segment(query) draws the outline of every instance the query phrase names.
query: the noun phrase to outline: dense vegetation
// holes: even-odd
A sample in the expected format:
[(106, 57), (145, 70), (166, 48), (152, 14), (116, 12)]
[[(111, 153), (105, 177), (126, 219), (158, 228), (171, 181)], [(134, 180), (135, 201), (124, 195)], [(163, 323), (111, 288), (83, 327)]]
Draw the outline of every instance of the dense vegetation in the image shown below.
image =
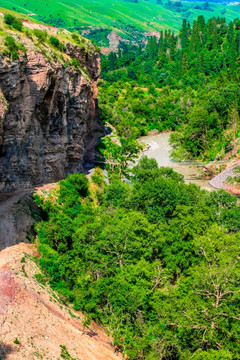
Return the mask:
[(237, 140), (240, 128), (239, 120), (240, 92), (239, 82), (240, 70), (240, 20), (237, 19), (227, 25), (224, 18), (213, 18), (205, 22), (204, 16), (199, 16), (192, 26), (184, 19), (179, 36), (169, 31), (161, 32), (159, 41), (155, 37), (151, 37), (145, 49), (133, 47), (122, 46), (117, 54), (111, 53), (107, 56), (102, 56), (103, 77), (106, 81), (101, 88), (100, 104), (102, 111), (102, 119), (112, 123), (121, 136), (142, 135), (155, 128), (160, 131), (168, 129), (177, 130), (172, 137), (175, 158), (192, 158), (212, 160), (223, 155), (230, 150), (237, 152)]
[(39, 246), (42, 255), (39, 261), (52, 286), (67, 299), (73, 303), (75, 309), (83, 311), (89, 321), (93, 319), (105, 325), (113, 333), (115, 347), (128, 355), (129, 359), (222, 359), (238, 359), (240, 350), (239, 338), (240, 334), (240, 321), (238, 307), (240, 299), (239, 281), (240, 277), (239, 255), (240, 237), (240, 208), (236, 198), (223, 191), (209, 193), (192, 184), (185, 185), (181, 176), (169, 168), (158, 168), (156, 160), (144, 158), (132, 170), (131, 184), (124, 183), (113, 177), (108, 186), (100, 169), (96, 169), (90, 180), (82, 174), (69, 175), (67, 179), (60, 182), (55, 191), (48, 195), (36, 196), (36, 201), (45, 211), (48, 220), (37, 223)]

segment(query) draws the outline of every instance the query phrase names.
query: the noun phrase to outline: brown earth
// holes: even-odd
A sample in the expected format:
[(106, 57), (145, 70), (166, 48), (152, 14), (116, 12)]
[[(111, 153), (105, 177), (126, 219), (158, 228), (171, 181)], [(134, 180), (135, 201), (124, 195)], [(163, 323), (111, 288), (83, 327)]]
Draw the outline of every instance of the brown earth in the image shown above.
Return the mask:
[(119, 37), (115, 31), (111, 31), (113, 32), (109, 33), (107, 37), (109, 42), (109, 47), (101, 47), (102, 52), (103, 54), (107, 54), (111, 52), (117, 52), (118, 50), (119, 41)]
[(110, 339), (98, 325), (94, 324), (88, 329), (83, 326), (83, 315), (73, 310), (62, 303), (56, 294), (52, 291), (48, 285), (43, 285), (37, 281), (34, 275), (40, 272), (38, 267), (32, 258), (38, 255), (36, 249), (36, 245), (24, 244), (22, 243), (0, 251), (0, 359), (13, 360), (21, 360), (25, 359), (32, 360), (39, 359), (60, 360), (61, 356), (64, 352), (60, 346), (66, 346), (66, 352), (70, 353), (66, 359), (87, 360), (118, 360), (122, 359), (121, 354), (115, 353)]
[(56, 27), (48, 25), (36, 23), (33, 22), (28, 20), (22, 20), (23, 25), (31, 29), (35, 29), (50, 31), (54, 33), (57, 33), (59, 29)]

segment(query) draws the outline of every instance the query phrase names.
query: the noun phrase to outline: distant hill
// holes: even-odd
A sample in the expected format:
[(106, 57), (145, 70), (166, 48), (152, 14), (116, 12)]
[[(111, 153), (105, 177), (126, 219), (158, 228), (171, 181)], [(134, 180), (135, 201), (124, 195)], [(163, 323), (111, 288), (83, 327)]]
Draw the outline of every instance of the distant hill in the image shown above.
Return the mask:
[(232, 20), (240, 15), (240, 5), (230, 5), (225, 1), (214, 2), (192, 1), (187, 2), (164, 0), (96, 0), (53, 0), (49, 1), (29, 0), (0, 0), (0, 6), (26, 14), (30, 14), (32, 18), (50, 25), (66, 28), (71, 31), (76, 31), (84, 34), (84, 36), (94, 39), (98, 45), (105, 47), (109, 47), (109, 35), (112, 30), (116, 32), (120, 40), (140, 42), (141, 39), (148, 34), (165, 29), (170, 29), (177, 32), (181, 28), (182, 19), (185, 18), (191, 22), (201, 14), (207, 19), (211, 17), (224, 16), (228, 21)]

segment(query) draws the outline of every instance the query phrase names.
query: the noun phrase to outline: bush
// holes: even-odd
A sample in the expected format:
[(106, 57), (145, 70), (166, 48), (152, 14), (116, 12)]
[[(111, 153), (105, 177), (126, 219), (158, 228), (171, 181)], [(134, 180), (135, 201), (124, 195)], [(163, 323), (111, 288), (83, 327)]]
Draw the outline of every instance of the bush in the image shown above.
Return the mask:
[(65, 182), (68, 183), (72, 184), (82, 198), (88, 196), (89, 192), (88, 187), (88, 180), (85, 174), (81, 173), (74, 173), (76, 174), (71, 174), (66, 178)]
[(19, 31), (22, 31), (22, 28), (23, 26), (21, 21), (13, 16), (14, 15), (8, 14), (7, 13), (4, 17), (4, 21), (6, 24), (11, 26)]
[(40, 43), (42, 43), (46, 40), (47, 36), (47, 32), (45, 31), (43, 31), (38, 29), (34, 29), (33, 34), (34, 32), (34, 34), (38, 39)]
[(64, 44), (59, 41), (59, 39), (53, 36), (51, 36), (50, 39), (50, 44), (54, 47), (58, 49), (63, 52), (63, 50), (64, 52), (66, 48)]
[(26, 49), (23, 44), (20, 44), (16, 43), (15, 39), (11, 36), (7, 36), (5, 40), (4, 45), (7, 47), (11, 54), (12, 60), (17, 60), (19, 58), (18, 54), (18, 50), (22, 50), (26, 55)]
[(75, 33), (72, 34), (72, 39), (78, 44), (80, 44), (80, 40), (78, 35)]
[(50, 38), (50, 44), (56, 48), (59, 48), (60, 41), (56, 37), (52, 36)]
[(7, 47), (11, 54), (13, 60), (17, 60), (19, 58), (18, 55), (18, 46), (15, 40), (12, 36), (7, 36), (5, 40), (4, 45), (7, 46)]
[(73, 67), (78, 68), (80, 66), (80, 62), (77, 58), (73, 58), (71, 62)]

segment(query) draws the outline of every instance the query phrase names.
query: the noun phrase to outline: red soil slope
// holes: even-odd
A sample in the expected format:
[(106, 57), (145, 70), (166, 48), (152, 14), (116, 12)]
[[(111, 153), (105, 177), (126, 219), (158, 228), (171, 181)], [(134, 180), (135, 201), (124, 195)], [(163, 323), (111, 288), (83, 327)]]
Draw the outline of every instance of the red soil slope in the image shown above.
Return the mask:
[[(0, 359), (15, 360), (21, 360), (26, 359), (30, 360), (41, 359), (58, 360), (62, 359), (61, 354), (68, 353), (65, 359), (88, 360), (118, 360), (123, 359), (121, 355), (115, 353), (111, 341), (106, 335), (103, 330), (94, 323), (90, 329), (84, 328), (82, 321), (83, 317), (81, 313), (75, 312), (61, 302), (53, 291), (47, 286), (41, 284), (35, 279), (34, 275), (40, 272), (39, 268), (31, 258), (37, 254), (35, 245), (25, 244), (21, 243), (0, 251)], [(78, 317), (76, 318), (70, 315), (70, 312)], [(62, 350), (61, 346), (65, 346), (65, 350)]]

